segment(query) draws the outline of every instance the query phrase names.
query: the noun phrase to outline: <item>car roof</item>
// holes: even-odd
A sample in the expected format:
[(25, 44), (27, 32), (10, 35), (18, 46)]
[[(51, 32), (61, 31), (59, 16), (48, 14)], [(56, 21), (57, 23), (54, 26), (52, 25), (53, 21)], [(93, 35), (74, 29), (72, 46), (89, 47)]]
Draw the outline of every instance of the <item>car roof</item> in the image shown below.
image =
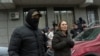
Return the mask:
[(8, 47), (0, 47), (0, 55), (4, 54), (8, 54)]

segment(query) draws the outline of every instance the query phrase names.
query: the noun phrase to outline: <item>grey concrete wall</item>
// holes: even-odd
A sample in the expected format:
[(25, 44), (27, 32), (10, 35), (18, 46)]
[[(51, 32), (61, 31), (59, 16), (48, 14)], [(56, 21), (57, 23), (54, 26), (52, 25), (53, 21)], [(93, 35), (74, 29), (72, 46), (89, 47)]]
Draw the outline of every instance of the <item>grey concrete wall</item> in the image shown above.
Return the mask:
[(54, 27), (52, 26), (52, 22), (54, 21), (54, 11), (53, 7), (49, 7), (48, 6), (47, 11), (48, 23), (49, 28), (50, 28)]
[(46, 13), (47, 12), (44, 13), (43, 11), (41, 12), (42, 16), (39, 21), (39, 29), (44, 29), (46, 25), (45, 21)]
[(20, 13), (20, 17), (19, 20), (12, 21), (10, 18), (10, 17), (9, 13), (13, 11), (13, 12), (16, 11), (16, 10), (10, 10), (4, 11), (0, 11), (0, 46), (8, 46), (9, 41), (12, 33), (15, 28), (21, 26), (23, 23), (23, 13), (22, 9), (18, 9), (17, 11)]
[(7, 12), (5, 11), (0, 11), (0, 47), (2, 45), (6, 45), (7, 47), (8, 39), (7, 34), (8, 36), (7, 29)]
[(86, 8), (79, 8), (75, 7), (74, 9), (75, 17), (76, 22), (80, 16), (81, 17), (87, 22), (87, 19)]
[(98, 9), (98, 13), (99, 23), (100, 21), (100, 6)]
[(7, 13), (13, 12), (17, 12), (15, 11), (19, 12), (19, 19), (17, 20), (11, 20), (10, 17), (12, 16), (8, 15), (9, 18), (8, 21), (8, 34), (9, 32), (8, 37), (10, 41), (10, 39), (11, 35), (15, 28), (19, 27), (19, 26), (23, 25), (23, 12), (21, 8), (18, 8), (20, 9), (10, 11)]

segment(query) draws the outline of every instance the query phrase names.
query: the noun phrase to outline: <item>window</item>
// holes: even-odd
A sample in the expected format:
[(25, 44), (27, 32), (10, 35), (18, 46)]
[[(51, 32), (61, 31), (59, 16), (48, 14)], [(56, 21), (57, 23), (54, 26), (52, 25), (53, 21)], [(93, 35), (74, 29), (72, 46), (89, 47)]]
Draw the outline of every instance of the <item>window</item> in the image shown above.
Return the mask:
[(58, 8), (54, 8), (54, 19), (56, 23), (58, 23), (62, 20), (64, 20), (68, 22), (69, 26), (69, 28), (71, 28), (74, 21), (74, 17), (73, 10), (72, 9), (60, 8), (62, 9)]
[(87, 7), (87, 16), (88, 24), (90, 25), (91, 24), (96, 25), (94, 24), (98, 24), (99, 19), (98, 18), (97, 7), (96, 6), (94, 7)]

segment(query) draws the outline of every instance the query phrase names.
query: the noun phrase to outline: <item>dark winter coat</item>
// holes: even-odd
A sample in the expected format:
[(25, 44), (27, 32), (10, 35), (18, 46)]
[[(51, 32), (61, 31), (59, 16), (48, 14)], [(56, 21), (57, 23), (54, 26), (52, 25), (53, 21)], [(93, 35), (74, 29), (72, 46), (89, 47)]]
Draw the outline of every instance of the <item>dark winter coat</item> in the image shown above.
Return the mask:
[(81, 34), (81, 30), (79, 29), (73, 29), (69, 32), (72, 34), (72, 38), (75, 38), (80, 32)]
[(9, 48), (8, 52), (9, 50), (9, 56), (44, 56), (45, 49), (43, 45), (44, 45), (43, 37), (40, 31), (39, 30), (33, 31), (29, 25), (24, 25), (26, 26), (23, 26), (19, 28), (18, 28), (13, 32), (10, 43)]
[(71, 56), (71, 49), (74, 45), (74, 43), (68, 34), (66, 35), (68, 36), (64, 36), (64, 33), (63, 35), (61, 31), (57, 31), (54, 36), (52, 42), (52, 47), (54, 50), (54, 56)]
[(9, 46), (8, 50), (9, 54), (9, 56), (44, 56), (45, 51), (45, 47), (44, 44), (45, 46), (43, 35), (41, 31), (39, 30), (38, 29), (39, 18), (33, 18), (32, 14), (35, 13), (33, 12), (38, 10), (33, 10), (33, 9), (29, 11), (26, 18), (26, 22), (25, 25), (18, 28), (14, 30), (13, 34), (12, 34)]
[(81, 25), (86, 24), (85, 20), (84, 20), (80, 17), (77, 23), (78, 27), (81, 31), (82, 33), (83, 29), (84, 26)]
[(33, 31), (29, 25), (28, 24), (26, 25), (16, 29), (13, 33), (11, 37), (10, 45), (9, 46), (9, 51), (8, 49), (9, 53), (9, 56), (44, 56), (45, 49), (43, 45), (44, 45), (43, 37), (41, 32), (39, 30)]

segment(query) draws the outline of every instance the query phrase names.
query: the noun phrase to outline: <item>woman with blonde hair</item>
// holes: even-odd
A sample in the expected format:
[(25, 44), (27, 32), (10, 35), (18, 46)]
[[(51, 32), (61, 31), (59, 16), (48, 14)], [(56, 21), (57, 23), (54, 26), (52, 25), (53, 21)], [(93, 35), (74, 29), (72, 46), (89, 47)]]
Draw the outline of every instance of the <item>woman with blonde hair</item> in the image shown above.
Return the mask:
[(66, 21), (62, 21), (58, 24), (58, 28), (59, 28), (57, 32), (55, 32), (52, 42), (52, 47), (54, 51), (54, 56), (71, 56), (71, 49), (74, 45), (74, 42), (73, 42), (71, 37), (69, 36), (68, 31), (68, 25)]

